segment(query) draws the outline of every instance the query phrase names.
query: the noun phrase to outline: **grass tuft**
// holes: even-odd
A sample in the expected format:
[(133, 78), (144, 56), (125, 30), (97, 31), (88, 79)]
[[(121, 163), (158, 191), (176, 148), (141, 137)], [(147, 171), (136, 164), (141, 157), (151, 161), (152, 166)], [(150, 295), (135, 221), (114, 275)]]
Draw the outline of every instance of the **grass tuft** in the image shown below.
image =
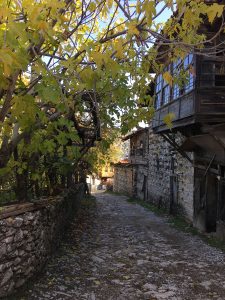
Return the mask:
[(154, 205), (143, 200), (142, 200), (135, 198), (130, 198), (127, 200), (129, 203), (138, 204), (147, 209), (157, 214), (158, 215), (163, 216), (161, 215), (166, 215), (169, 213), (166, 211), (167, 210), (161, 207), (158, 207)]

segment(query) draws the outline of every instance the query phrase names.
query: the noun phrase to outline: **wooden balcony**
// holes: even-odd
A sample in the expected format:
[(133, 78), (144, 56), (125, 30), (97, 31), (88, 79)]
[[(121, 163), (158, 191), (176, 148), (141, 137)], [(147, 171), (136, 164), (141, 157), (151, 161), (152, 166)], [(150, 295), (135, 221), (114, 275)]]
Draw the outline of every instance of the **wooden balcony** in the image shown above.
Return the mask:
[[(180, 96), (176, 99), (173, 99), (171, 94), (167, 104), (159, 106), (161, 108), (156, 109), (152, 124), (154, 132), (165, 132), (170, 130), (163, 120), (168, 113), (173, 113), (174, 115), (172, 131), (180, 130), (194, 125), (203, 124), (216, 124), (225, 123), (225, 61), (224, 57), (216, 58), (214, 62), (212, 59), (196, 56), (195, 57), (195, 61), (196, 75), (193, 89), (191, 91)], [(220, 74), (217, 67), (220, 67), (222, 71)]]
[(156, 110), (152, 123), (153, 130), (157, 132), (168, 130), (169, 130), (168, 126), (166, 125), (164, 121), (163, 121), (165, 116), (169, 113), (174, 113), (173, 128), (174, 128), (194, 123), (195, 101), (195, 92), (193, 91), (191, 92), (190, 92), (186, 95), (182, 96), (177, 99), (170, 102), (166, 105), (157, 110)]

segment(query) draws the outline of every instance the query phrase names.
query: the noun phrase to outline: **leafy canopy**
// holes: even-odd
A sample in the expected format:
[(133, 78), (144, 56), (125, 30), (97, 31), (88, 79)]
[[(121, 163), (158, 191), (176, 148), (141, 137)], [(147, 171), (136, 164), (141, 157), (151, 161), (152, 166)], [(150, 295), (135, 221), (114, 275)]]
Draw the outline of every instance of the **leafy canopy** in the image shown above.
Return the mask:
[[(46, 159), (56, 163), (66, 155), (70, 162), (60, 161), (67, 165), (79, 160), (87, 151), (88, 147), (74, 150), (74, 144), (84, 146), (84, 131), (88, 129), (96, 134), (95, 129), (100, 126), (103, 133), (111, 128), (121, 126), (124, 133), (142, 121), (148, 121), (154, 112), (151, 96), (146, 96), (149, 82), (154, 79), (148, 71), (161, 72), (163, 67), (158, 58), (165, 55), (173, 60), (195, 49), (202, 49), (208, 37), (196, 32), (207, 15), (209, 22), (222, 15), (224, 6), (219, 4), (207, 5), (202, 0), (160, 0), (156, 1), (150, 0), (76, 0), (2, 0), (0, 4), (0, 138), (1, 142), (0, 153), (0, 167), (21, 172), (30, 165), (30, 161), (35, 154), (43, 166), (30, 171), (35, 179), (45, 172)], [(90, 91), (94, 96), (89, 104), (81, 95)], [(163, 78), (172, 85), (173, 81), (172, 75), (166, 72)], [(163, 14), (174, 14), (167, 22), (162, 22)], [(166, 45), (165, 51), (158, 53), (162, 44)], [(15, 148), (19, 153), (17, 159), (13, 156)], [(149, 105), (147, 108), (142, 106), (147, 101)], [(58, 170), (64, 169), (57, 165)]]

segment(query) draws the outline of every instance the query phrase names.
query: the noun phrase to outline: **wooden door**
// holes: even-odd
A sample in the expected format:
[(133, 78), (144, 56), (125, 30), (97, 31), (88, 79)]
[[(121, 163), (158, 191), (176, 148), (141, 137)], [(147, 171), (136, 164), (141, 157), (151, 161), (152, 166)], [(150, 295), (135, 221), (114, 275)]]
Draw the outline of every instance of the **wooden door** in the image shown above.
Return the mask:
[(174, 174), (170, 176), (170, 213), (175, 213), (175, 209), (178, 201), (178, 179), (177, 175)]

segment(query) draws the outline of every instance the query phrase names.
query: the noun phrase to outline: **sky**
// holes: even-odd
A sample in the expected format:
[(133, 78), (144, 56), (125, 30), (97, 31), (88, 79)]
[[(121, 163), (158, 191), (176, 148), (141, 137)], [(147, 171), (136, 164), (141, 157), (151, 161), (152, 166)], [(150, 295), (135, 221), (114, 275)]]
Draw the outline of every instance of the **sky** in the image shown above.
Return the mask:
[[(167, 21), (172, 14), (171, 10), (169, 10), (168, 8), (164, 10), (162, 14), (159, 14), (161, 15), (157, 18), (157, 22), (163, 22)], [(159, 12), (161, 8), (162, 9), (165, 3), (161, 2), (158, 6), (157, 12), (158, 10)]]

